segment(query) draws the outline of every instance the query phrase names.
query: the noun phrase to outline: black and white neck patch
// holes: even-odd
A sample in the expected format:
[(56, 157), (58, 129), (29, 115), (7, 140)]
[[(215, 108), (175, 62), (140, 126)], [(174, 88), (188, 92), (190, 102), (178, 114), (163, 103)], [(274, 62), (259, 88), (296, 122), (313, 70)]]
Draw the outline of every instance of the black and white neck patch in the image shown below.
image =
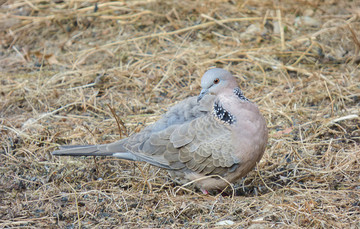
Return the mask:
[(244, 95), (240, 88), (238, 88), (238, 87), (233, 90), (233, 91), (235, 95), (239, 97), (240, 100), (249, 102), (249, 101)]
[(229, 112), (222, 107), (222, 105), (217, 102), (215, 102), (214, 105), (214, 113), (215, 117), (219, 119), (219, 120), (224, 122), (225, 123), (230, 125), (236, 122), (236, 118)]

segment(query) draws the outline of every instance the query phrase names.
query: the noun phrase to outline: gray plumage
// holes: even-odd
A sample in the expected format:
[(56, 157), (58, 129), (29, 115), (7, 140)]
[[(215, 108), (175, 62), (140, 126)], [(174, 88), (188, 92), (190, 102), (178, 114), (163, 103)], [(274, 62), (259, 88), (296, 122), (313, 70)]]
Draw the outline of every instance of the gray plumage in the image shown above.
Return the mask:
[[(195, 184), (203, 190), (221, 189), (229, 185), (225, 180), (232, 183), (248, 173), (262, 157), (267, 143), (268, 134), (265, 119), (260, 113), (256, 105), (246, 98), (238, 87), (234, 77), (226, 70), (215, 68), (206, 72), (201, 81), (202, 90), (199, 96), (187, 98), (169, 109), (160, 120), (144, 129), (140, 132), (122, 140), (110, 144), (87, 146), (61, 146), (59, 150), (53, 152), (53, 155), (68, 156), (112, 156), (126, 160), (143, 161), (168, 170), (175, 180), (183, 183), (192, 180), (196, 180)], [(220, 175), (223, 179), (207, 176), (211, 175)]]

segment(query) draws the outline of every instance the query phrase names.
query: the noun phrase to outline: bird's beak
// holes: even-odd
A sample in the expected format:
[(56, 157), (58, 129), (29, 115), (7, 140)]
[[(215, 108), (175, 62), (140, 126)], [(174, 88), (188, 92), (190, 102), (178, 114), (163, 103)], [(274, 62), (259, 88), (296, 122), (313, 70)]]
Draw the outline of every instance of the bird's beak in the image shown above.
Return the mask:
[(197, 99), (197, 103), (198, 102), (208, 93), (208, 89), (202, 89)]

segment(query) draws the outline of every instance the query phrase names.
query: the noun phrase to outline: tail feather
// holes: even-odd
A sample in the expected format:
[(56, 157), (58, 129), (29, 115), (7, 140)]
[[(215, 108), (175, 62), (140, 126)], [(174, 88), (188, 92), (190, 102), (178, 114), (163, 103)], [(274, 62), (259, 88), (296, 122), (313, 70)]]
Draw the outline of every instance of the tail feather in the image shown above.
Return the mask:
[(101, 150), (101, 145), (97, 146), (98, 145), (74, 145), (72, 146), (61, 146), (59, 147), (60, 149), (53, 152), (52, 153), (53, 155), (62, 156), (111, 156), (115, 153), (114, 152), (110, 152), (103, 150)]
[[(118, 143), (111, 143), (113, 144), (95, 145), (85, 145), (59, 146), (59, 150), (53, 151), (52, 154), (58, 156), (112, 156), (117, 158), (122, 159), (133, 161), (143, 161), (162, 168), (168, 169), (172, 169), (163, 157), (153, 157), (140, 154), (135, 154), (126, 150), (122, 145)], [(115, 144), (119, 147), (114, 147)]]
[(58, 147), (61, 149), (72, 149), (76, 148), (91, 147), (95, 145), (62, 145)]

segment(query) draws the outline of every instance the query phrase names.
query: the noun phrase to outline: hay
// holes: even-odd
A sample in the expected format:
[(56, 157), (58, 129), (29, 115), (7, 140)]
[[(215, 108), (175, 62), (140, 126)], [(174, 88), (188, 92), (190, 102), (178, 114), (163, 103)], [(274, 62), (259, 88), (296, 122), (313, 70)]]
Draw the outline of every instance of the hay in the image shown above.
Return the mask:
[[(231, 227), (268, 228), (355, 228), (360, 227), (360, 118), (360, 93), (359, 64), (360, 34), (359, 5), (352, 1), (293, 1), (281, 2), (252, 0), (248, 1), (123, 1), (119, 2), (87, 0), (66, 1), (12, 0), (0, 2), (1, 83), (0, 88), (0, 134), (1, 138), (0, 163), (0, 227), (42, 227), (91, 228), (96, 227), (151, 228), (191, 227), (196, 228), (223, 227), (216, 223), (232, 221)], [(190, 186), (179, 187), (170, 180), (166, 172), (143, 163), (127, 162), (110, 158), (56, 158), (49, 153), (61, 144), (93, 144), (108, 143), (130, 135), (159, 119), (166, 109), (177, 101), (198, 94), (201, 75), (211, 66), (223, 67), (234, 73), (247, 96), (258, 104), (267, 120), (270, 132), (270, 139), (265, 155), (255, 170), (234, 186), (235, 195), (204, 196)]]

